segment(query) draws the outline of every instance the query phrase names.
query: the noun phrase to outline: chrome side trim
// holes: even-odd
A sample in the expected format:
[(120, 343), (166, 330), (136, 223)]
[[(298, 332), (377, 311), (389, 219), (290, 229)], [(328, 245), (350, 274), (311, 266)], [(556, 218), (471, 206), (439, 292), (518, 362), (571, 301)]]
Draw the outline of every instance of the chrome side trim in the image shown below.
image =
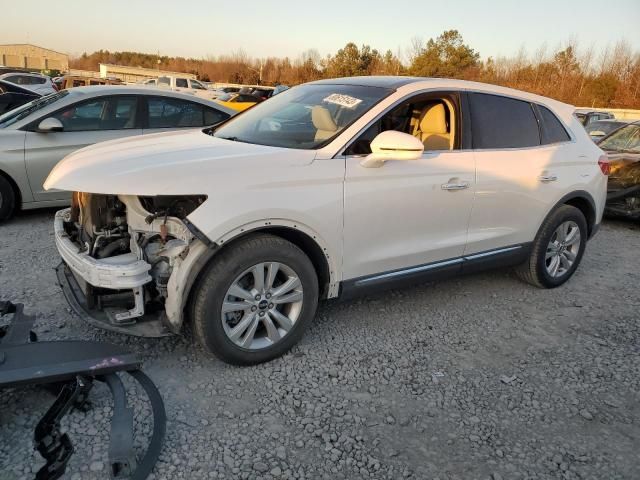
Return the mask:
[(523, 248), (522, 244), (517, 246), (509, 247), (496, 250), (489, 251), (462, 257), (466, 261), (473, 260), (490, 256), (498, 254), (505, 253)]
[(464, 261), (462, 257), (454, 259), (430, 264), (387, 273), (359, 280), (355, 282), (356, 287), (370, 282), (384, 279), (393, 278), (399, 276), (430, 270), (438, 268), (462, 263)]
[(398, 277), (415, 273), (423, 272), (449, 266), (460, 264), (467, 261), (471, 261), (482, 258), (489, 257), (522, 249), (523, 245), (515, 245), (517, 246), (508, 247), (456, 258), (448, 260), (410, 268), (401, 270), (394, 271), (365, 278), (356, 281), (354, 286), (361, 286), (371, 282)]

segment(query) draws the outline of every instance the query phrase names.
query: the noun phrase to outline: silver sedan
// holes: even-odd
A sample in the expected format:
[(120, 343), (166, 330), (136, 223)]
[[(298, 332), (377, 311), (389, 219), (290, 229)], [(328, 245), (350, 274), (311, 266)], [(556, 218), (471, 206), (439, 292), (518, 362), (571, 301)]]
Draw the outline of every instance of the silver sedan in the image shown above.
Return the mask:
[(211, 101), (179, 92), (141, 87), (110, 86), (91, 86), (66, 90), (40, 98), (8, 112), (0, 116), (0, 221), (9, 218), (16, 209), (28, 209), (52, 206), (62, 206), (69, 203), (71, 193), (58, 190), (44, 191), (43, 184), (49, 173), (60, 160), (73, 151), (95, 143), (132, 136), (187, 128), (204, 127), (222, 122), (238, 112)]

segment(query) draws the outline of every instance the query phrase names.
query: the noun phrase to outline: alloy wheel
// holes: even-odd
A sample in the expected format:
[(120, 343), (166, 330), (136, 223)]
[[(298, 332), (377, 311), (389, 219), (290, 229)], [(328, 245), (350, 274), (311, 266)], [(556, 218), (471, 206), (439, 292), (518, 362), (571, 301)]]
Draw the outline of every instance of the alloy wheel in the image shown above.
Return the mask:
[(571, 220), (569, 220), (560, 224), (555, 230), (547, 247), (545, 258), (545, 263), (546, 269), (550, 276), (554, 278), (562, 277), (569, 271), (575, 262), (579, 251), (580, 251), (581, 239), (580, 229), (577, 223)]
[(303, 304), (303, 289), (301, 281), (293, 269), (283, 263), (273, 262), (265, 262), (254, 265), (239, 275), (231, 284), (224, 297), (221, 312), (221, 317), (225, 333), (233, 343), (242, 348), (252, 350), (267, 348), (282, 340), (293, 328), (301, 313)]

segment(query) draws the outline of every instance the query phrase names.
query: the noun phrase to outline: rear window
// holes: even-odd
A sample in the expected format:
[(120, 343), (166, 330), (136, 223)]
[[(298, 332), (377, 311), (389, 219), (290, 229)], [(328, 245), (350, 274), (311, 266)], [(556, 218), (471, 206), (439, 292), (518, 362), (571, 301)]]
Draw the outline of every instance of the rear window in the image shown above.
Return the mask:
[(472, 129), (473, 149), (480, 149), (519, 148), (540, 146), (540, 135), (537, 121), (530, 103), (512, 98), (488, 94), (472, 93), (469, 96)]
[(542, 144), (551, 144), (569, 141), (570, 137), (563, 125), (555, 115), (546, 107), (538, 105), (538, 111), (539, 111), (542, 123), (541, 133), (542, 139)]
[(230, 115), (224, 112), (214, 109), (205, 108), (204, 113), (204, 125), (214, 125), (219, 123), (229, 118)]

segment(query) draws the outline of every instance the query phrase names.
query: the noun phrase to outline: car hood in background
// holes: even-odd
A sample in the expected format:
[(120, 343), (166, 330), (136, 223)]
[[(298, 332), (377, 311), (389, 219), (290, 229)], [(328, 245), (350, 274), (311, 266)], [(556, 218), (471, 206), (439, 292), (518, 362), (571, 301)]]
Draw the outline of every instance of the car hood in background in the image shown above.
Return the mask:
[(216, 182), (242, 182), (243, 171), (251, 168), (253, 173), (263, 172), (265, 181), (273, 180), (276, 170), (291, 166), (300, 166), (310, 164), (315, 157), (315, 150), (296, 150), (250, 144), (216, 138), (196, 129), (183, 132), (171, 132), (139, 136), (99, 143), (79, 150), (62, 159), (51, 172), (44, 185), (45, 189), (56, 189), (104, 194), (141, 195), (149, 196), (162, 195), (207, 194), (216, 189)]

